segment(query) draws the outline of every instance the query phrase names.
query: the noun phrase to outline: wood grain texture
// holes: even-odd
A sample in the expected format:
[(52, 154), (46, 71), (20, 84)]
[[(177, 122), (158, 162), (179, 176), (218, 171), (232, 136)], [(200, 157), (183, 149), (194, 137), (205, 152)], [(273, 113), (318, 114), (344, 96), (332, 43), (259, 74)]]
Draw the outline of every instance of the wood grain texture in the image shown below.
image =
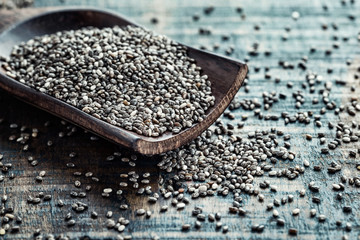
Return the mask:
[[(18, 101), (2, 92), (0, 106), (0, 116), (8, 120), (0, 125), (0, 152), (4, 154), (4, 162), (13, 162), (14, 180), (5, 179), (0, 185), (0, 194), (6, 193), (9, 197), (9, 204), (24, 218), (20, 234), (6, 234), (6, 239), (24, 239), (30, 237), (36, 227), (42, 228), (44, 233), (66, 233), (73, 238), (88, 236), (94, 239), (114, 239), (118, 233), (106, 229), (104, 223), (106, 211), (113, 210), (115, 219), (122, 216), (132, 219), (126, 234), (131, 234), (134, 239), (150, 239), (152, 232), (164, 239), (289, 239), (287, 228), (296, 227), (300, 233), (291, 239), (340, 239), (345, 234), (351, 239), (358, 239), (360, 230), (360, 193), (358, 188), (347, 185), (342, 202), (336, 199), (336, 192), (331, 190), (331, 184), (339, 181), (340, 175), (360, 176), (355, 167), (360, 158), (349, 158), (348, 150), (359, 148), (359, 144), (345, 145), (325, 156), (318, 153), (321, 146), (316, 136), (320, 132), (324, 132), (327, 138), (335, 137), (335, 132), (324, 127), (318, 128), (314, 125), (290, 124), (285, 127), (283, 121), (264, 121), (254, 117), (252, 112), (239, 109), (234, 112), (237, 119), (231, 121), (223, 119), (236, 125), (244, 114), (249, 116), (243, 129), (236, 130), (236, 134), (243, 136), (256, 129), (269, 129), (274, 126), (292, 135), (291, 150), (298, 154), (293, 162), (277, 162), (275, 169), (299, 165), (306, 159), (313, 165), (324, 166), (319, 173), (309, 168), (300, 178), (290, 181), (279, 178), (264, 177), (256, 179), (256, 184), (266, 179), (278, 187), (278, 192), (262, 191), (266, 198), (262, 204), (253, 197), (244, 195), (244, 208), (250, 212), (246, 217), (227, 214), (232, 198), (217, 197), (195, 200), (181, 212), (170, 207), (167, 213), (159, 213), (160, 206), (170, 201), (162, 200), (154, 205), (149, 205), (145, 197), (135, 196), (129, 193), (125, 199), (119, 199), (114, 195), (107, 200), (99, 195), (104, 187), (119, 188), (119, 174), (134, 169), (118, 159), (112, 162), (105, 161), (106, 157), (116, 151), (127, 152), (103, 140), (89, 141), (89, 134), (79, 131), (72, 137), (59, 138), (57, 133), (70, 131), (58, 119)], [(359, 27), (359, 17), (350, 22), (348, 16), (359, 12), (359, 2), (342, 6), (340, 1), (327, 1), (328, 12), (322, 10), (323, 1), (292, 1), (262, 0), (255, 3), (249, 0), (239, 1), (119, 1), (113, 0), (103, 1), (79, 0), (67, 4), (91, 5), (114, 10), (157, 32), (192, 46), (212, 46), (216, 41), (222, 44), (217, 52), (221, 54), (231, 45), (236, 46), (232, 57), (243, 59), (254, 42), (259, 41), (260, 55), (250, 59), (249, 92), (239, 91), (237, 99), (261, 98), (262, 93), (274, 91), (286, 94), (288, 99), (274, 103), (272, 108), (263, 114), (279, 114), (284, 111), (294, 114), (299, 110), (294, 109), (295, 101), (290, 94), (297, 90), (302, 90), (306, 99), (301, 111), (312, 111), (317, 115), (324, 104), (311, 105), (311, 98), (320, 96), (301, 87), (307, 71), (315, 72), (323, 76), (325, 81), (332, 81), (337, 77), (347, 80), (347, 86), (334, 86), (329, 97), (338, 104), (346, 103), (350, 97), (359, 97), (359, 80), (353, 79), (360, 57), (359, 43), (356, 39)], [(195, 205), (204, 206), (204, 213), (220, 211), (223, 216), (222, 223), (229, 225), (229, 232), (224, 234), (215, 230), (215, 224), (206, 221), (201, 229), (184, 233), (180, 230), (183, 223), (195, 223), (191, 211)], [(70, 190), (80, 191), (72, 184), (76, 178), (82, 181), (84, 187), (88, 184), (93, 187), (86, 199), (80, 199), (91, 206), (87, 212), (73, 216), (78, 222), (73, 228), (67, 228), (63, 220), (67, 212), (71, 212), (71, 203), (77, 200), (69, 197)], [(40, 129), (39, 138), (31, 140), (29, 152), (23, 152), (21, 144), (7, 141), (9, 136), (20, 131), (8, 128), (12, 122)], [(295, 201), (277, 208), (286, 223), (285, 227), (279, 227), (265, 207), (274, 197), (281, 199), (289, 194), (295, 195)], [(156, 191), (158, 177), (165, 174), (159, 172), (155, 166), (157, 159), (143, 157), (137, 161), (136, 171), (152, 172), (151, 185)], [(45, 202), (35, 206), (26, 204), (26, 196), (40, 191), (53, 194), (55, 200), (64, 198), (66, 205), (61, 209), (55, 206), (55, 201)], [(277, 64), (280, 59), (296, 64), (304, 54), (309, 57), (307, 70), (284, 70)], [(360, 121), (359, 116), (350, 117), (346, 114), (334, 115), (329, 111), (320, 118), (324, 126), (329, 121)], [(134, 216), (133, 210), (141, 207), (153, 211), (153, 216), (148, 220)], [(102, 180), (96, 184), (88, 178), (72, 176), (74, 171), (91, 172)], [(343, 165), (342, 173), (328, 174), (326, 168), (333, 160)], [(316, 208), (318, 213), (327, 215), (327, 222), (319, 223), (316, 218), (309, 218), (309, 208)], [(341, 48), (333, 49), (331, 57), (325, 57), (324, 50), (332, 48), (333, 36), (337, 36)], [(266, 224), (265, 231), (261, 234), (250, 232), (251, 224)], [(311, 193), (307, 188), (308, 182), (318, 181), (321, 193)], [(36, 1), (35, 6), (63, 5), (59, 1), (53, 0)], [(198, 36), (198, 27), (212, 27), (212, 36)], [(48, 172), (42, 184), (36, 183), (34, 179), (41, 169)], [(216, 8), (210, 16), (202, 15), (203, 7), (211, 4)], [(31, 155), (40, 161), (37, 167), (30, 166), (26, 158)], [(124, 202), (130, 203), (131, 211), (121, 212), (118, 205)], [(285, 26), (291, 26), (287, 41), (281, 41)], [(92, 221), (89, 216), (92, 210), (98, 211), (101, 218)], [(353, 212), (345, 215), (341, 208), (346, 205), (352, 206)], [(301, 16), (298, 21), (292, 21), (291, 14), (295, 9)], [(245, 20), (234, 9), (240, 5), (244, 8)], [(298, 206), (301, 210), (300, 215), (294, 218), (290, 212)], [(20, 19), (27, 14), (25, 10), (16, 13), (14, 19)], [(344, 230), (344, 223), (352, 222), (352, 232)], [(266, 65), (270, 68), (271, 79), (264, 78)], [(298, 198), (299, 192), (303, 188), (307, 189), (306, 197)], [(191, 16), (197, 12), (200, 16), (199, 22), (193, 22)], [(321, 204), (312, 203), (312, 196), (321, 197)], [(150, 24), (151, 17), (157, 17), (160, 22), (156, 25)], [(305, 133), (315, 136), (312, 141), (305, 141)], [(78, 158), (70, 159), (68, 155), (72, 151), (77, 152)], [(222, 42), (222, 34), (230, 34), (230, 40)], [(70, 169), (65, 166), (70, 161), (75, 163), (76, 168)], [(343, 227), (336, 227), (335, 220), (343, 220)], [(273, 52), (268, 58), (262, 53), (267, 49)], [(45, 146), (48, 139), (55, 141), (52, 147)], [(309, 53), (311, 45), (318, 49), (313, 55)], [(285, 87), (288, 81), (295, 83), (292, 89)], [(42, 126), (48, 119), (53, 123), (50, 127)], [(347, 89), (351, 84), (356, 86), (355, 93)], [(330, 26), (325, 31), (320, 28), (324, 22)], [(332, 29), (330, 23), (337, 23), (338, 30)], [(354, 63), (348, 67), (345, 63), (348, 58)], [(253, 31), (255, 24), (260, 25), (260, 31)], [(281, 78), (281, 83), (275, 84), (275, 77)], [(349, 37), (349, 42), (343, 42), (342, 37)], [(254, 67), (262, 67), (259, 72), (253, 71)], [(334, 69), (332, 74), (327, 73), (328, 68)], [(5, 15), (1, 11), (0, 18)]]

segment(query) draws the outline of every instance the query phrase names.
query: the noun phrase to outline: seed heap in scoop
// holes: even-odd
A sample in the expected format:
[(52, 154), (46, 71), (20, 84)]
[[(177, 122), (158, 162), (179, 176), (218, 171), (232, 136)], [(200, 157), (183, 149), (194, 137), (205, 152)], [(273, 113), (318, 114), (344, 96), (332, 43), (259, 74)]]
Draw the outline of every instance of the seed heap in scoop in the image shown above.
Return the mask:
[(185, 47), (164, 36), (156, 34), (138, 27), (128, 26), (123, 28), (117, 27), (100, 29), (94, 28), (86, 28), (74, 31), (66, 31), (34, 38), (13, 48), (11, 55), (4, 65), (8, 75), (27, 85), (72, 105), (91, 115), (109, 123), (146, 136), (156, 137), (167, 131), (176, 133), (203, 120), (206, 110), (213, 105), (215, 99), (211, 92), (211, 84), (206, 75), (201, 75), (201, 68), (195, 64), (194, 60), (187, 56)]

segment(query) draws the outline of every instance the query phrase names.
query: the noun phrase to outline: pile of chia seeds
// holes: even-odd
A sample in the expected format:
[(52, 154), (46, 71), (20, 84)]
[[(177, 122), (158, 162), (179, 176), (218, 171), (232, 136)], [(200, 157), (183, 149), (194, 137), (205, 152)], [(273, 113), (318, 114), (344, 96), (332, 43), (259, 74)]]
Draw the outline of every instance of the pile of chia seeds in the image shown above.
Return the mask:
[(59, 32), (51, 35), (40, 36), (14, 47), (8, 60), (3, 66), (7, 71), (7, 75), (41, 92), (52, 96), (74, 106), (95, 117), (111, 124), (146, 136), (157, 137), (167, 131), (178, 133), (182, 130), (202, 121), (208, 108), (214, 105), (214, 97), (211, 92), (211, 83), (196, 64), (195, 60), (187, 56), (187, 48), (164, 36), (155, 34), (140, 27), (128, 26), (121, 28), (116, 26), (112, 28), (85, 28), (80, 30)]

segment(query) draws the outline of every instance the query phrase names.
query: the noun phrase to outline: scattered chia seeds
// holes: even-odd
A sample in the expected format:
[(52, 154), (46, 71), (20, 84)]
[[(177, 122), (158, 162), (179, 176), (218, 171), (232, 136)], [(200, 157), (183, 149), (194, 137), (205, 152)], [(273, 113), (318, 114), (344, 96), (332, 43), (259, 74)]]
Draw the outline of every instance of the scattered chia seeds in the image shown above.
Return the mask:
[[(350, 236), (357, 228), (356, 222), (350, 222), (357, 209), (348, 202), (348, 196), (360, 187), (360, 178), (356, 175), (351, 175), (342, 168), (349, 164), (360, 171), (360, 163), (357, 159), (360, 149), (357, 144), (360, 135), (358, 119), (360, 107), (358, 98), (353, 94), (343, 106), (331, 99), (332, 86), (343, 87), (349, 84), (341, 78), (323, 81), (328, 78), (312, 72), (307, 72), (303, 83), (299, 84), (295, 81), (282, 84), (288, 92), (262, 92), (262, 99), (238, 98), (232, 101), (223, 118), (219, 120), (199, 137), (187, 145), (161, 155), (162, 161), (158, 164), (160, 174), (145, 172), (135, 166), (138, 156), (119, 151), (102, 157), (111, 167), (116, 161), (133, 169), (121, 171), (116, 185), (101, 186), (100, 190), (94, 186), (99, 182), (104, 182), (103, 178), (79, 165), (74, 151), (65, 156), (73, 161), (66, 164), (74, 183), (62, 202), (57, 195), (50, 192), (35, 192), (25, 198), (30, 207), (37, 207), (57, 201), (55, 205), (65, 218), (64, 226), (81, 226), (83, 221), (80, 214), (87, 214), (94, 225), (100, 220), (109, 231), (116, 232), (118, 239), (131, 239), (131, 235), (126, 235), (130, 221), (122, 217), (117, 218), (119, 213), (136, 215), (136, 222), (154, 218), (156, 211), (166, 214), (192, 214), (192, 222), (176, 226), (179, 231), (183, 230), (184, 237), (192, 235), (186, 232), (212, 229), (222, 234), (233, 233), (233, 225), (228, 222), (228, 218), (252, 218), (253, 208), (249, 204), (264, 209), (270, 221), (254, 222), (247, 228), (256, 234), (266, 233), (272, 223), (276, 223), (277, 229), (290, 235), (300, 235), (303, 227), (295, 225), (294, 219), (310, 218), (325, 227), (324, 221), (337, 225), (338, 231), (346, 231)], [(317, 157), (305, 159), (302, 152), (295, 154), (292, 148), (299, 149), (296, 138), (285, 127), (253, 130), (252, 119), (258, 119), (269, 124), (293, 124), (315, 127), (305, 131), (304, 152), (311, 148), (314, 152), (318, 151), (323, 159), (319, 162)], [(41, 131), (23, 126), (19, 123), (10, 123), (6, 125), (12, 131), (9, 139), (11, 144), (21, 143), (21, 149), (31, 152), (31, 148), (25, 148), (31, 138), (41, 138)], [(0, 213), (3, 223), (0, 228), (0, 236), (20, 231), (22, 219), (11, 206), (4, 208), (4, 214)], [(87, 205), (87, 193), (97, 192), (103, 198), (119, 198), (118, 211), (94, 212), (90, 201)], [(111, 56), (112, 50), (102, 52), (104, 57), (100, 58), (96, 48), (90, 57), (98, 63), (91, 73), (79, 71), (82, 76), (75, 76), (76, 80), (83, 81), (97, 74), (98, 69), (108, 77), (105, 58)], [(320, 213), (328, 214), (323, 208), (324, 202), (322, 196), (324, 190), (333, 195), (333, 200), (340, 206), (338, 211), (346, 217), (343, 221), (331, 219)], [(296, 179), (304, 173), (306, 169), (311, 177), (308, 186), (296, 185), (297, 189), (291, 194), (287, 193), (283, 196), (284, 189), (278, 178)], [(201, 207), (202, 201), (213, 200), (215, 195), (226, 198), (231, 198), (231, 203), (219, 209), (220, 213), (210, 212), (206, 205)], [(300, 73), (311, 66), (307, 65), (308, 56), (303, 56), (297, 64), (279, 60), (279, 66), (289, 72), (298, 66)], [(7, 157), (0, 154), (0, 166), (3, 171), (0, 177), (0, 182), (10, 180), (15, 176), (11, 171), (12, 165), (5, 162)], [(270, 66), (255, 67), (255, 72), (265, 71), (262, 77), (281, 85), (280, 80)], [(61, 120), (66, 129), (57, 129), (55, 137), (63, 139), (76, 132), (75, 128)], [(336, 53), (341, 44), (337, 36), (331, 50), (323, 50), (311, 47), (311, 54), (328, 52), (329, 58)], [(51, 171), (36, 171), (37, 188), (51, 176)], [(136, 196), (145, 197), (144, 206), (138, 209), (125, 199)], [(277, 112), (277, 104), (281, 101), (295, 101), (288, 112)], [(349, 117), (339, 122), (335, 120), (327, 123), (329, 130), (325, 132), (327, 115), (331, 114)], [(255, 42), (248, 53), (253, 57), (258, 56), (261, 43)], [(346, 153), (344, 159), (332, 160), (332, 152), (345, 149)], [(41, 158), (35, 155), (28, 158), (32, 166), (41, 168)], [(55, 139), (45, 140), (46, 147), (50, 149), (59, 144)], [(246, 79), (244, 83), (244, 93), (255, 92)], [(65, 237), (50, 234), (41, 236), (47, 239), (69, 239)], [(285, 26), (286, 39), (291, 39), (293, 31), (290, 26)], [(131, 109), (133, 99), (126, 98), (123, 102), (125, 108)], [(327, 31), (341, 27), (327, 22), (326, 27)], [(234, 47), (223, 48), (228, 55), (233, 54)], [(325, 184), (316, 177), (324, 175), (329, 179)], [(263, 50), (266, 57), (277, 53), (269, 50)], [(95, 48), (99, 47), (113, 46), (102, 41)], [(300, 15), (293, 11), (292, 18), (301, 20)], [(208, 29), (202, 28), (202, 35), (212, 34)], [(3, 195), (0, 200), (5, 204), (10, 197)], [(225, 34), (222, 41), (232, 40), (232, 36)], [(154, 186), (154, 176), (158, 178), (159, 189)], [(266, 27), (256, 23), (259, 33)], [(42, 230), (36, 229), (33, 236), (40, 236)], [(327, 73), (336, 74), (336, 69), (331, 67)], [(80, 30), (82, 31), (95, 31), (101, 35), (103, 30)], [(144, 99), (143, 104), (157, 104)], [(309, 106), (315, 109), (309, 111), (301, 111)], [(167, 126), (166, 131), (173, 131), (174, 126)], [(151, 234), (151, 239), (160, 239), (156, 234)], [(82, 99), (69, 96), (69, 101)], [(238, 127), (247, 135), (239, 135)], [(214, 8), (204, 13), (210, 16)], [(346, 60), (346, 64), (352, 66), (354, 62)], [(90, 141), (96, 140), (95, 136), (89, 136)], [(342, 239), (352, 239), (345, 234)], [(144, 130), (154, 129), (147, 125)], [(348, 86), (353, 92), (357, 88)], [(51, 122), (46, 122), (45, 126), (49, 127)], [(292, 220), (284, 220), (293, 215)], [(168, 70), (159, 69), (170, 74)], [(153, 207), (161, 206), (154, 211)], [(309, 191), (301, 188), (308, 187)]]

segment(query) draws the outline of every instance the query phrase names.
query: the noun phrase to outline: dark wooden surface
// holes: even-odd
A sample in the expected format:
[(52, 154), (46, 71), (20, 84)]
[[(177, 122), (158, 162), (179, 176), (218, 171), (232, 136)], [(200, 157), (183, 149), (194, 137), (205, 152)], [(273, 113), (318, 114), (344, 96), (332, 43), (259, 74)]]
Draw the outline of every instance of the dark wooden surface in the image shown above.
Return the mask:
[[(360, 156), (349, 158), (349, 150), (359, 148), (359, 144), (345, 145), (325, 156), (319, 153), (320, 147), (316, 134), (323, 131), (329, 139), (336, 134), (325, 127), (328, 121), (360, 121), (360, 115), (349, 117), (347, 113), (335, 116), (330, 111), (322, 116), (323, 128), (318, 128), (313, 125), (291, 124), (285, 127), (283, 121), (259, 121), (252, 112), (239, 109), (235, 111), (236, 118), (233, 123), (239, 122), (244, 114), (249, 116), (243, 128), (236, 133), (242, 136), (256, 129), (267, 129), (274, 126), (291, 135), (292, 150), (298, 155), (293, 162), (278, 162), (274, 169), (304, 164), (303, 160), (309, 160), (311, 165), (300, 178), (292, 181), (266, 177), (256, 179), (256, 184), (268, 178), (273, 185), (278, 185), (278, 192), (262, 191), (266, 198), (262, 204), (254, 197), (244, 196), (244, 207), (250, 212), (245, 218), (227, 214), (233, 198), (213, 197), (194, 201), (181, 212), (170, 207), (167, 213), (159, 213), (160, 206), (170, 201), (161, 199), (156, 205), (148, 205), (146, 197), (134, 196), (129, 188), (125, 198), (119, 199), (113, 193), (109, 199), (101, 197), (102, 188), (109, 187), (119, 190), (120, 174), (135, 169), (117, 159), (111, 162), (105, 161), (106, 157), (115, 151), (119, 151), (126, 155), (126, 151), (104, 140), (94, 141), (89, 140), (90, 135), (79, 129), (72, 137), (58, 138), (58, 132), (68, 132), (66, 126), (61, 124), (59, 119), (25, 104), (1, 92), (0, 116), (6, 120), (0, 125), (0, 151), (4, 156), (3, 163), (11, 162), (13, 166), (11, 171), (16, 177), (12, 180), (7, 177), (0, 184), (0, 194), (7, 194), (9, 198), (7, 205), (14, 205), (15, 213), (24, 217), (20, 234), (6, 234), (5, 239), (28, 239), (35, 228), (41, 228), (43, 233), (66, 234), (74, 238), (86, 236), (96, 239), (113, 239), (118, 234), (113, 230), (107, 230), (104, 224), (106, 211), (114, 211), (114, 219), (123, 216), (132, 220), (124, 235), (130, 234), (135, 239), (149, 239), (152, 233), (164, 239), (288, 239), (288, 227), (296, 227), (300, 233), (292, 239), (340, 239), (345, 234), (351, 239), (358, 239), (360, 230), (360, 189), (346, 184), (343, 201), (336, 200), (336, 193), (332, 190), (331, 184), (339, 181), (341, 174), (348, 176), (359, 176), (356, 166)], [(307, 71), (315, 72), (332, 82), (338, 77), (348, 82), (346, 86), (333, 86), (330, 98), (338, 104), (345, 103), (352, 97), (359, 98), (359, 80), (354, 80), (353, 76), (360, 63), (360, 50), (357, 35), (359, 31), (359, 2), (342, 6), (341, 1), (327, 1), (328, 11), (322, 9), (323, 1), (281, 1), (273, 0), (249, 1), (144, 1), (84, 1), (78, 0), (67, 4), (88, 4), (111, 9), (125, 15), (142, 25), (187, 44), (197, 46), (202, 45), (211, 47), (214, 42), (222, 43), (218, 53), (222, 54), (231, 45), (236, 46), (232, 57), (244, 59), (253, 43), (259, 41), (261, 54), (250, 59), (250, 93), (240, 90), (236, 99), (260, 98), (264, 91), (286, 93), (287, 99), (274, 104), (272, 108), (264, 113), (279, 114), (284, 111), (293, 114), (298, 111), (294, 109), (295, 102), (291, 95), (295, 90), (304, 90), (307, 101), (301, 110), (318, 114), (323, 104), (311, 105), (311, 98), (318, 95), (302, 89), (301, 85), (305, 80), (306, 71), (300, 69), (284, 70), (278, 66), (278, 60), (285, 60), (295, 64), (305, 55), (309, 57)], [(215, 225), (206, 221), (201, 229), (184, 233), (180, 230), (183, 223), (195, 223), (190, 211), (195, 205), (204, 206), (204, 213), (222, 212), (222, 223), (229, 225), (229, 232), (224, 234), (215, 230)], [(82, 183), (82, 191), (87, 184), (93, 186), (86, 199), (79, 199), (89, 204), (89, 210), (81, 214), (73, 214), (78, 223), (73, 228), (67, 228), (63, 220), (66, 213), (71, 212), (71, 203), (77, 200), (68, 196), (71, 190), (81, 191), (72, 184), (78, 178)], [(19, 129), (9, 129), (9, 123), (15, 123), (39, 129), (39, 138), (30, 140), (29, 151), (23, 151), (21, 144), (7, 140), (11, 134), (19, 134)], [(277, 208), (286, 222), (286, 227), (278, 227), (265, 206), (275, 197), (280, 199), (292, 193), (296, 198), (293, 202)], [(158, 177), (163, 174), (156, 169), (157, 158), (140, 157), (137, 161), (136, 172), (152, 172), (151, 185), (156, 191)], [(33, 195), (41, 191), (53, 194), (53, 200), (35, 205), (26, 204), (27, 195)], [(27, 11), (15, 12), (0, 12), (0, 24), (4, 24), (9, 15), (21, 20)], [(328, 174), (326, 168), (332, 161), (337, 161), (343, 165), (342, 173)], [(141, 207), (151, 210), (154, 215), (149, 219), (134, 216), (133, 210)], [(75, 171), (86, 172), (91, 171), (101, 180), (97, 183), (88, 178), (72, 176)], [(320, 224), (317, 219), (308, 217), (310, 208), (316, 208), (319, 214), (326, 214), (327, 220)], [(325, 57), (324, 50), (332, 48), (333, 36), (339, 36), (340, 49), (334, 49), (330, 57)], [(321, 193), (311, 193), (307, 187), (308, 183), (313, 180), (319, 183)], [(37, 7), (64, 4), (55, 0), (35, 1)], [(261, 234), (251, 232), (251, 224), (266, 224), (265, 231)], [(212, 36), (199, 36), (198, 27), (212, 27)], [(203, 7), (213, 3), (215, 10), (210, 16), (203, 16)], [(36, 183), (35, 178), (42, 169), (48, 171), (42, 183)], [(33, 168), (26, 160), (29, 155), (39, 160), (39, 165)], [(287, 41), (281, 41), (285, 26), (291, 26)], [(243, 20), (235, 10), (241, 4), (247, 17)], [(129, 203), (131, 211), (119, 211), (119, 205), (124, 202)], [(353, 212), (345, 215), (341, 208), (345, 205), (352, 205)], [(295, 10), (302, 14), (298, 21), (293, 21), (290, 14)], [(96, 221), (89, 217), (92, 210), (96, 210), (100, 216)], [(297, 207), (301, 209), (300, 215), (294, 218), (290, 212)], [(55, 206), (58, 199), (63, 199), (66, 204), (62, 209)], [(264, 79), (266, 65), (270, 68), (271, 79)], [(353, 231), (347, 232), (344, 228), (345, 222), (351, 222)], [(192, 16), (195, 12), (201, 16), (199, 22), (192, 22)], [(225, 42), (220, 41), (222, 34), (230, 34), (230, 40)], [(322, 165), (323, 169), (319, 173), (312, 170), (313, 165)], [(316, 204), (311, 201), (313, 196), (321, 197), (321, 204)], [(155, 16), (159, 18), (158, 25), (152, 25), (149, 20)], [(299, 192), (303, 188), (307, 189), (305, 198), (299, 198)], [(305, 133), (315, 136), (312, 141), (305, 141)], [(343, 220), (343, 227), (336, 227), (335, 220)], [(308, 54), (311, 46), (318, 48), (315, 54)], [(293, 89), (288, 89), (285, 84), (290, 81), (294, 83)], [(69, 152), (76, 152), (78, 156), (71, 160), (69, 156)], [(272, 51), (271, 56), (264, 56), (263, 51), (268, 49)], [(68, 162), (75, 162), (75, 168), (66, 168)], [(49, 139), (55, 143), (52, 147), (45, 146)], [(352, 84), (357, 87), (354, 93), (348, 89)], [(353, 60), (353, 65), (346, 66), (346, 59)], [(253, 67), (262, 67), (258, 74), (253, 71)], [(329, 25), (325, 32), (320, 26), (325, 23)], [(354, 22), (348, 19), (351, 14), (357, 17)], [(332, 29), (331, 23), (338, 24), (338, 30)], [(281, 78), (281, 83), (275, 84), (275, 77)], [(43, 126), (48, 119), (52, 124), (48, 127)], [(261, 31), (252, 30), (257, 23)], [(342, 37), (350, 37), (347, 43), (342, 41)], [(332, 74), (327, 73), (328, 68), (334, 69)]]
[[(88, 114), (66, 103), (48, 95), (36, 91), (7, 76), (5, 69), (0, 69), (0, 87), (13, 95), (18, 97), (24, 101), (58, 116), (125, 147), (131, 148), (142, 154), (150, 155), (159, 154), (179, 147), (194, 139), (210, 126), (225, 110), (239, 89), (247, 74), (247, 68), (245, 64), (207, 52), (197, 49), (189, 47), (188, 54), (191, 58), (195, 59), (198, 66), (202, 68), (203, 74), (207, 75), (209, 80), (212, 84), (212, 93), (215, 98), (214, 105), (207, 110), (204, 120), (176, 134), (168, 132), (158, 137), (147, 137), (125, 129), (114, 126), (102, 120)], [(40, 8), (38, 12), (40, 15), (19, 24), (18, 24), (0, 37), (0, 53), (4, 56), (9, 56), (12, 46), (28, 40), (36, 36), (47, 34), (51, 34), (70, 29), (77, 29), (89, 26), (101, 28), (115, 26), (125, 26), (133, 23), (119, 16), (114, 15), (108, 12), (100, 11), (93, 9), (84, 9), (54, 10), (44, 14)]]

